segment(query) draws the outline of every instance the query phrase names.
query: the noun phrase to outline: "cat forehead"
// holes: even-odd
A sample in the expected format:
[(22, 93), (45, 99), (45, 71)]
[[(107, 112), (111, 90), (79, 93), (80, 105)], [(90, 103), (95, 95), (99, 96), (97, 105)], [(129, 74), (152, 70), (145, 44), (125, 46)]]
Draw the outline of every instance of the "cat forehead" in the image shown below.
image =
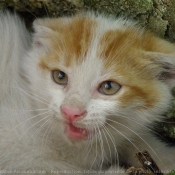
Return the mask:
[[(36, 31), (35, 37), (44, 45), (48, 48), (48, 53), (41, 57), (39, 65), (42, 69), (48, 68), (53, 70), (53, 69), (57, 68), (56, 65), (63, 65), (66, 67), (71, 67), (74, 65), (79, 65), (83, 63), (87, 59), (86, 63), (91, 62), (95, 65), (102, 63), (105, 70), (114, 74), (119, 72), (120, 74), (129, 79), (133, 78), (140, 74), (146, 77), (148, 71), (144, 71), (149, 63), (149, 59), (144, 59), (143, 51), (156, 51), (164, 48), (157, 46), (158, 40), (150, 34), (141, 30), (133, 25), (132, 22), (120, 19), (115, 20), (101, 16), (95, 16), (91, 14), (89, 15), (80, 15), (73, 17), (66, 18), (46, 19), (38, 20), (34, 23), (34, 27)], [(98, 59), (99, 63), (95, 61)]]
[[(107, 19), (100, 16), (98, 17), (84, 15), (86, 16), (78, 16), (70, 18), (61, 18), (49, 20), (45, 19), (46, 20), (37, 21), (35, 25), (44, 26), (52, 30), (44, 32), (46, 38), (46, 32), (47, 36), (46, 40), (50, 40), (46, 43), (49, 45), (50, 51), (49, 57), (43, 58), (41, 65), (45, 67), (52, 63), (61, 63), (68, 67), (72, 66), (72, 64), (78, 64), (82, 63), (85, 59), (92, 60), (96, 58), (100, 58), (106, 66), (111, 68), (113, 64), (119, 64), (120, 60), (121, 57), (126, 57), (124, 52), (121, 50), (127, 50), (127, 54), (129, 52), (128, 48), (131, 48), (131, 43), (136, 40), (137, 34), (133, 35), (135, 31), (131, 26), (133, 25), (130, 22), (119, 19), (117, 20)], [(120, 57), (118, 60), (117, 56)]]

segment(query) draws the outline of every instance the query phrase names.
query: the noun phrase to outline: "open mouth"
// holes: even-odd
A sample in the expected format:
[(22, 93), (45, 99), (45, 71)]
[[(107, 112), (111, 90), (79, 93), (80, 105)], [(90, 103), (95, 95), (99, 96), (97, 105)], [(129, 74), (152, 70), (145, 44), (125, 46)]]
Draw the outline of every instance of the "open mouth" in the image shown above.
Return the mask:
[(79, 140), (87, 140), (91, 139), (95, 132), (91, 130), (91, 131), (85, 128), (79, 128), (75, 126), (71, 123), (66, 123), (65, 126), (65, 134), (71, 139), (76, 141)]

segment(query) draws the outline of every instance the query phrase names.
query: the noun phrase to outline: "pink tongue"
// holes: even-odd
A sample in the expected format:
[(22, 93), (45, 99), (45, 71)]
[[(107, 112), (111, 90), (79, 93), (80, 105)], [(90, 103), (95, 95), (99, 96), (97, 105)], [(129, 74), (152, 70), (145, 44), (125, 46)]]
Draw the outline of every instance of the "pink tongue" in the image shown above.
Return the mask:
[(65, 131), (65, 132), (71, 139), (75, 140), (86, 139), (87, 138), (89, 133), (88, 133), (87, 129), (81, 128), (77, 128), (71, 124), (69, 124)]

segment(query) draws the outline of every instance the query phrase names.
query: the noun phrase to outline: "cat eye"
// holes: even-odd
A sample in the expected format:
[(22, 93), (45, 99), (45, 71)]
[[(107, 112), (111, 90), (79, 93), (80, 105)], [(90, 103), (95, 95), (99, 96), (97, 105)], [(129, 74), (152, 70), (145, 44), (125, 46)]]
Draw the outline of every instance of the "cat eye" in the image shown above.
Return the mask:
[(100, 85), (99, 90), (99, 92), (105, 95), (112, 95), (116, 93), (120, 90), (121, 86), (117, 83), (112, 81), (108, 81), (104, 82)]
[(63, 72), (59, 70), (54, 70), (52, 73), (53, 78), (56, 83), (60, 85), (66, 85), (68, 81), (68, 76)]

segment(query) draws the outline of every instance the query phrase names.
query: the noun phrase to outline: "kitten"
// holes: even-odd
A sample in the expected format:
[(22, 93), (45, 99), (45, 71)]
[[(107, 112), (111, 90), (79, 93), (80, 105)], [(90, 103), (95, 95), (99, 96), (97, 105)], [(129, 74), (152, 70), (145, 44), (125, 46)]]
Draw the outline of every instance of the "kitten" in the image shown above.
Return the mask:
[(90, 13), (77, 15), (72, 17), (37, 19), (33, 23), (34, 32), (31, 37), (21, 20), (15, 15), (1, 13), (0, 18), (0, 122), (0, 169), (4, 170), (6, 174), (10, 173), (25, 174), (32, 172), (36, 174), (59, 174), (97, 174), (97, 171), (104, 170), (100, 173), (117, 174), (124, 173), (123, 169), (118, 169), (119, 165), (123, 163), (132, 166), (140, 166), (134, 155), (139, 151), (148, 150), (160, 168), (167, 172), (175, 168), (175, 147), (169, 147), (159, 141), (152, 133), (148, 126), (155, 122), (163, 119), (162, 114), (168, 110), (172, 98), (171, 91), (175, 84), (175, 54), (175, 45), (154, 36), (150, 33), (137, 27), (133, 22), (121, 19), (113, 19), (100, 15), (95, 15)]

